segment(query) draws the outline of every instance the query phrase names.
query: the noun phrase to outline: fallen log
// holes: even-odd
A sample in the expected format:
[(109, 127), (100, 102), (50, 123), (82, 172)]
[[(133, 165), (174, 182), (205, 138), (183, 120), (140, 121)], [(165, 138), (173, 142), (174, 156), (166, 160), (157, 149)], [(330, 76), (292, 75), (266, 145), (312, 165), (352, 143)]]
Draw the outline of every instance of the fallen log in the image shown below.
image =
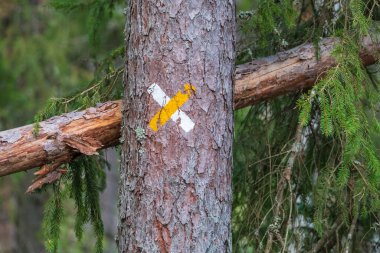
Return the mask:
[[(49, 173), (51, 168), (58, 168), (60, 164), (69, 162), (80, 154), (90, 155), (95, 154), (97, 150), (113, 146), (119, 144), (121, 121), (121, 101), (110, 101), (93, 108), (78, 112), (69, 113), (54, 117), (40, 124), (39, 134), (35, 136), (31, 125), (0, 132), (0, 177), (14, 173), (46, 165), (37, 173), (45, 175)], [(278, 54), (253, 61), (249, 63), (237, 66), (235, 77), (235, 89), (234, 93), (235, 109), (237, 109), (305, 88), (311, 87), (319, 76), (326, 70), (334, 66), (335, 62), (330, 54), (336, 41), (331, 38), (321, 40), (320, 49), (320, 60), (315, 59), (315, 48), (309, 43)], [(372, 64), (377, 61), (375, 56), (380, 50), (380, 45), (374, 43), (367, 37), (363, 42), (365, 50), (360, 55), (364, 65)]]

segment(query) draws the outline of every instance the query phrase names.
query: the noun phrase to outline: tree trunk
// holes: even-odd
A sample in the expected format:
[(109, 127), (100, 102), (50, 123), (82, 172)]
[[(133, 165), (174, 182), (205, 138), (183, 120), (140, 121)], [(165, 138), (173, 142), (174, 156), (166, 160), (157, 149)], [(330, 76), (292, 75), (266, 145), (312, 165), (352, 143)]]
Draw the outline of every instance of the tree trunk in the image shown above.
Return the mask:
[[(127, 12), (128, 21), (126, 27), (127, 56), (122, 129), (122, 156), (118, 236), (118, 247), (120, 252), (231, 252), (231, 189), (233, 110), (233, 95), (232, 84), (234, 64), (235, 16), (234, 1), (222, 0), (203, 1), (199, 0), (156, 1), (139, 0), (129, 2)], [(173, 98), (165, 97), (162, 92)]]

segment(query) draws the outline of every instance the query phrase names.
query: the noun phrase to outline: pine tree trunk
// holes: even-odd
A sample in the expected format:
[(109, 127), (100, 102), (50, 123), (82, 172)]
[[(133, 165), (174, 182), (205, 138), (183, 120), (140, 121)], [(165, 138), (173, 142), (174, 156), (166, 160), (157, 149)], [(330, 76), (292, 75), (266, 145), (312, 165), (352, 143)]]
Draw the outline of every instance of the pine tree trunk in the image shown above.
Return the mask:
[[(233, 117), (233, 94), (232, 83), (235, 54), (234, 42), (235, 38), (235, 4), (233, 0), (212, 0), (208, 1), (194, 0), (159, 1), (137, 0), (128, 2), (126, 32), (127, 56), (123, 113), (121, 183), (120, 194), (120, 219), (118, 229), (118, 252), (231, 252), (231, 188)], [(165, 125), (165, 115), (169, 117), (171, 109), (177, 106), (181, 109), (180, 115), (187, 114), (191, 121), (182, 116), (182, 121), (168, 120)], [(164, 107), (166, 101), (155, 102), (154, 97), (159, 95), (158, 86), (171, 98), (182, 93), (182, 99), (172, 100)], [(182, 106), (183, 97), (189, 98)], [(156, 116), (158, 121), (151, 120)]]

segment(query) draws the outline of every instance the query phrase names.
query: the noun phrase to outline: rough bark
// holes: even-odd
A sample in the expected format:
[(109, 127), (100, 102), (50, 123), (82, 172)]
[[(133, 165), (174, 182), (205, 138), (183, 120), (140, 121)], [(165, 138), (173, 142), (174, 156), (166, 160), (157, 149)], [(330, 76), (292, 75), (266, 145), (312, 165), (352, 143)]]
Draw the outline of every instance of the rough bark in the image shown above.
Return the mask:
[[(256, 60), (246, 64), (237, 66), (235, 76), (234, 99), (235, 110), (247, 106), (301, 89), (311, 87), (315, 82), (317, 78), (322, 76), (323, 71), (334, 66), (335, 62), (331, 56), (331, 51), (336, 41), (331, 38), (321, 40), (320, 60), (316, 60), (313, 44), (306, 44), (271, 56)], [(48, 138), (39, 136), (36, 140), (32, 136), (32, 125), (0, 132), (0, 176), (26, 170), (50, 163), (59, 157), (67, 160), (63, 162), (69, 162), (78, 152), (68, 147), (57, 138), (53, 141)], [(107, 138), (106, 143), (119, 144), (120, 133), (116, 131), (115, 126), (121, 122), (121, 114), (113, 112), (120, 111), (121, 101), (108, 102), (117, 106), (113, 111), (103, 111), (101, 106), (97, 109), (90, 109), (92, 116), (88, 119), (82, 116), (82, 122), (77, 120), (79, 113), (56, 117), (48, 121), (49, 128), (58, 129), (62, 123), (70, 125), (72, 121), (77, 121), (76, 126), (82, 124), (97, 131), (87, 131), (86, 135), (95, 140)], [(364, 65), (373, 64), (377, 59), (376, 55), (380, 50), (380, 44), (374, 43), (367, 37), (363, 42), (364, 51), (360, 54)], [(76, 127), (65, 134), (77, 135), (84, 130)], [(48, 155), (42, 147), (50, 143), (55, 143), (49, 146), (50, 152), (57, 155)], [(113, 144), (102, 143), (104, 147)], [(110, 129), (106, 136), (101, 135)], [(79, 129), (78, 134), (73, 129)]]
[[(231, 184), (233, 113), (233, 92), (232, 85), (234, 62), (234, 38), (235, 22), (234, 1), (222, 0), (205, 1), (201, 0), (153, 1), (140, 0), (129, 2), (127, 12), (128, 21), (126, 27), (127, 45), (125, 87), (123, 110), (122, 145), (123, 154), (122, 158), (118, 236), (118, 247), (120, 252), (231, 252)], [(180, 123), (170, 120), (156, 132), (150, 129), (149, 121), (159, 112), (165, 114), (167, 109), (162, 109), (147, 89), (155, 82), (168, 96), (173, 97), (179, 90), (183, 90), (186, 83), (195, 86), (196, 92), (189, 85), (181, 97), (193, 95), (181, 108), (196, 125), (187, 133), (181, 128)]]
[(71, 161), (74, 157), (82, 153), (90, 155), (95, 154), (98, 149), (116, 145), (119, 140), (121, 123), (120, 102), (115, 101), (105, 103), (95, 108), (90, 108), (84, 111), (68, 113), (58, 117), (54, 117), (46, 121), (40, 123), (40, 129), (37, 137), (33, 132), (33, 124), (19, 128), (6, 131), (0, 132), (0, 176), (2, 176), (52, 163), (52, 164), (43, 168), (43, 171), (47, 167), (57, 167), (61, 164)]
[[(317, 78), (321, 78), (326, 70), (336, 65), (335, 59), (330, 55), (338, 39), (330, 38), (326, 38), (320, 41), (320, 52), (319, 50), (320, 59), (317, 60), (314, 44), (307, 44), (267, 57), (250, 62), (246, 64), (240, 65), (236, 68), (234, 93), (235, 109), (243, 108), (243, 107), (302, 89), (311, 87), (316, 82)], [(365, 66), (375, 63), (378, 58), (378, 54), (380, 51), (380, 44), (373, 41), (367, 36), (363, 41), (363, 50), (360, 55), (362, 61)]]

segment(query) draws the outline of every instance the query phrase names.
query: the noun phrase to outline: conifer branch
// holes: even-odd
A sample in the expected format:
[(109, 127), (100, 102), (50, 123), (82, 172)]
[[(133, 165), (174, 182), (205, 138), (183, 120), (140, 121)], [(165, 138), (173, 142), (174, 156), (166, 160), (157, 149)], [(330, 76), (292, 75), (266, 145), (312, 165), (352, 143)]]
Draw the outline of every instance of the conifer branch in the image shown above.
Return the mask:
[(311, 253), (318, 253), (326, 244), (337, 231), (339, 231), (340, 227), (344, 224), (343, 223), (339, 218), (337, 220), (331, 227), (318, 241), (310, 252)]
[(82, 153), (87, 155), (95, 154), (98, 149), (118, 145), (121, 125), (121, 101), (114, 101), (112, 102), (107, 102), (96, 107), (91, 108), (78, 112), (73, 112), (54, 117), (40, 123), (37, 136), (34, 130), (34, 126), (30, 125), (6, 131), (0, 132), (0, 176), (4, 176), (10, 174), (46, 165), (38, 174), (45, 175), (45, 170), (49, 173), (54, 170), (67, 163)]
[[(325, 38), (320, 41), (319, 46), (319, 60), (316, 56), (316, 50), (313, 44), (305, 44), (283, 52), (278, 53), (275, 55), (255, 60), (245, 64), (237, 66), (236, 71), (235, 80), (234, 95), (235, 109), (241, 108), (279, 96), (294, 92), (303, 89), (312, 87), (316, 81), (321, 79), (329, 68), (336, 66), (336, 60), (330, 55), (338, 41), (336, 38)], [(380, 50), (380, 43), (376, 42), (369, 37), (364, 37), (362, 44), (363, 51), (359, 54), (364, 66), (375, 63), (378, 58)]]

